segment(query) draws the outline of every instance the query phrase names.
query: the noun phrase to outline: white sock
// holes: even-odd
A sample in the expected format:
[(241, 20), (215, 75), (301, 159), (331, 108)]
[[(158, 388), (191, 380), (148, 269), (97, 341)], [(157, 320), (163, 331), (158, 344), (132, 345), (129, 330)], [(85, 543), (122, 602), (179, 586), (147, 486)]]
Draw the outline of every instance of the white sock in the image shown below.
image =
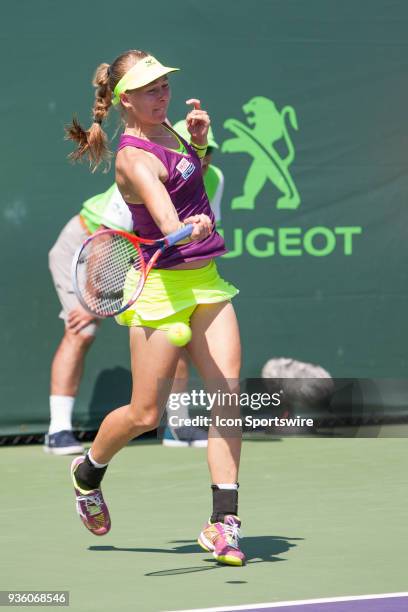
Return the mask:
[(75, 397), (56, 395), (50, 395), (50, 414), (51, 416), (48, 434), (53, 434), (60, 431), (67, 430), (72, 431), (72, 415), (75, 399)]
[(216, 484), (216, 485), (219, 489), (230, 490), (236, 490), (238, 489), (238, 485), (237, 483), (233, 483), (231, 484)]
[(178, 421), (181, 421), (180, 426), (184, 426), (182, 421), (189, 418), (189, 405), (184, 405), (181, 401), (181, 393), (172, 393), (167, 402), (166, 407), (167, 418), (169, 419), (170, 416), (177, 416)]
[(92, 456), (91, 451), (91, 449), (89, 449), (87, 454), (90, 461), (96, 468), (103, 468), (107, 466), (108, 464), (109, 463), (101, 464), (96, 462)]

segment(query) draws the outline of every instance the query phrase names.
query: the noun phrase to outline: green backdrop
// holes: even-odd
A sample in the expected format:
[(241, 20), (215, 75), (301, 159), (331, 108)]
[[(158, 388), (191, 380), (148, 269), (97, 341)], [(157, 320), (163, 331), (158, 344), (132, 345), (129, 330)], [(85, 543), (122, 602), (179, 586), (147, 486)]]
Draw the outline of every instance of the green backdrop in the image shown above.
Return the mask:
[[(109, 187), (113, 175), (91, 174), (85, 166), (71, 166), (65, 158), (72, 148), (63, 139), (63, 126), (75, 112), (85, 124), (89, 119), (94, 94), (90, 83), (95, 67), (129, 48), (144, 48), (169, 65), (183, 67), (171, 79), (173, 90), (170, 119), (176, 121), (186, 113), (185, 99), (197, 96), (211, 115), (216, 139), (224, 146), (213, 161), (224, 170), (226, 185), (222, 206), (222, 226), (231, 253), (219, 263), (223, 274), (242, 290), (236, 301), (244, 348), (243, 376), (257, 376), (267, 358), (281, 355), (321, 364), (334, 376), (405, 378), (407, 367), (407, 299), (406, 230), (408, 182), (406, 117), (408, 86), (408, 4), (403, 0), (262, 0), (184, 1), (141, 3), (119, 0), (115, 2), (18, 1), (4, 4), (1, 24), (2, 80), (1, 246), (3, 269), (2, 296), (2, 388), (0, 431), (44, 431), (48, 416), (49, 365), (62, 333), (58, 303), (47, 268), (47, 254), (66, 221), (77, 212), (83, 200)], [(75, 414), (78, 427), (93, 427), (101, 412), (129, 394), (127, 331), (107, 321), (90, 355)], [(109, 130), (112, 136), (118, 121), (112, 117)]]

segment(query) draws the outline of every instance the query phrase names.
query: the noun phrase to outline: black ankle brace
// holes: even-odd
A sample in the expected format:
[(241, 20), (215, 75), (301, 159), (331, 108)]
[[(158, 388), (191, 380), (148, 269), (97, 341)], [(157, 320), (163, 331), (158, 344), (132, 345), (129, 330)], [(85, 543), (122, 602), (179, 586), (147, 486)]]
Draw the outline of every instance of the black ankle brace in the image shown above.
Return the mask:
[(212, 523), (217, 522), (223, 522), (226, 515), (230, 514), (237, 515), (238, 511), (238, 489), (221, 489), (216, 485), (212, 485), (211, 487), (213, 494), (213, 512), (210, 520)]
[(102, 468), (98, 468), (93, 465), (89, 458), (87, 453), (84, 461), (79, 465), (75, 471), (75, 477), (77, 482), (80, 487), (86, 490), (90, 490), (94, 489), (99, 488), (101, 482), (108, 466)]

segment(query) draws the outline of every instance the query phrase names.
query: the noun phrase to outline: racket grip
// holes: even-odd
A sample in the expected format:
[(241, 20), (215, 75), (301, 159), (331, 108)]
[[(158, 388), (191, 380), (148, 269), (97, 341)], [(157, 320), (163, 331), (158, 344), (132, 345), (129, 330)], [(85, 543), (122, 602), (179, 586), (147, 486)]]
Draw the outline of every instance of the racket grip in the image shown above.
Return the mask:
[(184, 239), (191, 235), (193, 228), (193, 224), (189, 224), (184, 227), (166, 236), (165, 241), (165, 246), (168, 247), (172, 246), (179, 241)]

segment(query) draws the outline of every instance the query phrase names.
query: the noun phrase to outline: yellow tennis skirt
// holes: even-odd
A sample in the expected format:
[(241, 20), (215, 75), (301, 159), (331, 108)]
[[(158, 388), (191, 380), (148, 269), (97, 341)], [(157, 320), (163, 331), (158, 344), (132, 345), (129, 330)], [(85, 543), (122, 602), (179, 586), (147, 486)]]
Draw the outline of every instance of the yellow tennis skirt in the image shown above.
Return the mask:
[[(135, 326), (143, 326), (163, 330), (167, 330), (173, 323), (180, 322), (189, 324), (191, 316), (198, 304), (211, 304), (230, 300), (238, 293), (238, 289), (221, 278), (213, 259), (209, 264), (201, 268), (184, 270), (152, 269), (147, 278), (141, 294), (133, 305), (115, 318), (118, 324), (130, 327)], [(136, 288), (139, 278), (139, 273), (132, 269), (127, 276), (124, 289), (124, 301), (128, 300)]]

